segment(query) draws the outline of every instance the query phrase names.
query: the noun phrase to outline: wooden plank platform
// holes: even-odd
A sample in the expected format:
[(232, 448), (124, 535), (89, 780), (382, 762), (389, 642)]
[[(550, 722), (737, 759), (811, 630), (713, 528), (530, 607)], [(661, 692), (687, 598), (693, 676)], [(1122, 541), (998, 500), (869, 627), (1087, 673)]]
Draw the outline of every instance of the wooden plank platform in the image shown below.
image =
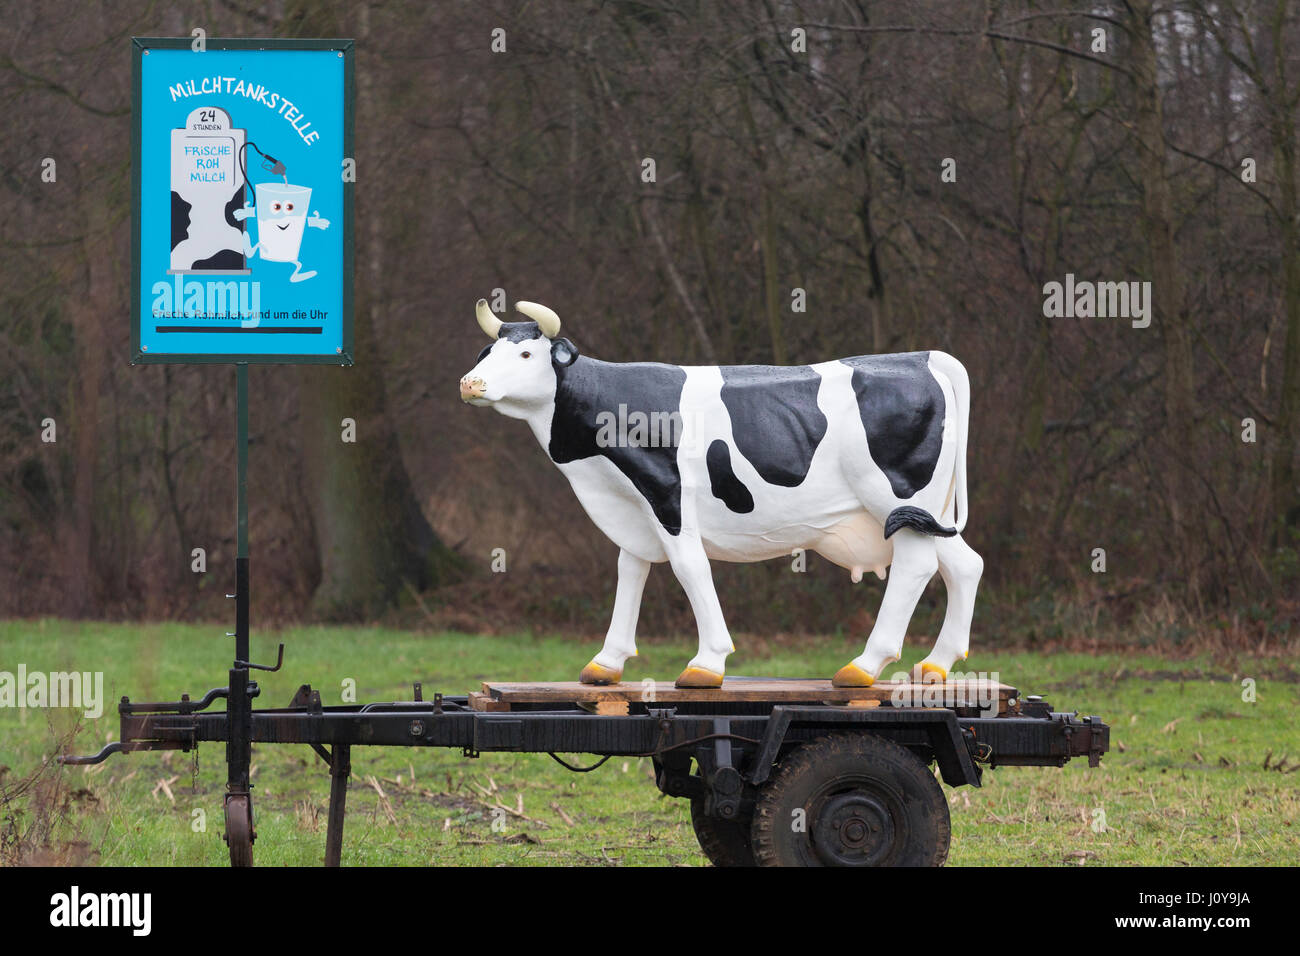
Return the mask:
[(827, 679), (737, 677), (726, 677), (720, 689), (679, 688), (669, 681), (626, 682), (610, 685), (592, 685), (575, 682), (483, 682), (482, 691), (470, 694), (470, 705), (474, 710), (490, 711), (509, 710), (513, 704), (575, 705), (600, 713), (626, 713), (629, 702), (648, 702), (660, 705), (688, 702), (694, 703), (759, 702), (775, 704), (820, 703), (853, 706), (905, 706), (978, 707), (996, 698), (999, 713), (1018, 710), (1018, 692), (1015, 687), (986, 680), (925, 683), (879, 681), (870, 688), (834, 688)]

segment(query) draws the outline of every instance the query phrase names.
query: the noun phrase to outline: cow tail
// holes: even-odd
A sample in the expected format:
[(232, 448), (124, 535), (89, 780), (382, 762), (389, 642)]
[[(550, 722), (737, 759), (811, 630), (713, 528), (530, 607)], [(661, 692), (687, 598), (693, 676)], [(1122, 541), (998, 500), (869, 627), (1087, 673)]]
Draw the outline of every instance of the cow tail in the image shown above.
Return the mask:
[(924, 534), (947, 537), (958, 534), (958, 529), (945, 527), (938, 523), (927, 510), (911, 506), (900, 506), (889, 513), (884, 525), (884, 538), (888, 539), (898, 530), (905, 528)]
[(965, 528), (968, 514), (967, 463), (967, 445), (969, 428), (970, 388), (968, 375), (963, 365), (956, 359), (944, 352), (932, 351), (929, 356), (933, 367), (947, 376), (952, 386), (956, 406), (954, 418), (957, 429), (957, 445), (955, 465), (954, 518), (955, 530), (958, 534)]

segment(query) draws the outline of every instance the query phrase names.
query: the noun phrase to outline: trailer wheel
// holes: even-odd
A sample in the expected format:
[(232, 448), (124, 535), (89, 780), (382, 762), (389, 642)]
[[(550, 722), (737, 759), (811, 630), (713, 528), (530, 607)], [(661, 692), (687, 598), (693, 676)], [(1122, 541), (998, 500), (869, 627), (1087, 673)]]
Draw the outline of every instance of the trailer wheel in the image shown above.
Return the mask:
[(752, 846), (751, 837), (752, 818), (748, 817), (730, 820), (707, 816), (704, 811), (704, 797), (697, 797), (690, 800), (691, 816), (694, 831), (701, 849), (712, 864), (717, 867), (753, 867), (757, 865)]
[(946, 861), (950, 842), (950, 817), (943, 791), (929, 768), (907, 749), (885, 738), (868, 733), (837, 733), (803, 744), (788, 755), (758, 798), (752, 828), (754, 855), (759, 866), (940, 866)]
[(230, 863), (232, 867), (251, 867), (253, 863), (252, 845), (255, 838), (252, 821), (251, 799), (247, 793), (228, 794), (225, 801), (225, 822), (226, 828), (224, 837), (229, 849)]

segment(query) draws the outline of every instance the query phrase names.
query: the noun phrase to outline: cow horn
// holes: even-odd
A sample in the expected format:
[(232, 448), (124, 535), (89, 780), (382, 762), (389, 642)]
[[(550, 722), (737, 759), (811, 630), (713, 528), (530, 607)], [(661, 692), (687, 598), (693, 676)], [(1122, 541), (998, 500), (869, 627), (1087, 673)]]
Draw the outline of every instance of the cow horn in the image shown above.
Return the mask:
[(548, 338), (554, 338), (559, 335), (561, 322), (557, 314), (548, 307), (536, 303), (524, 301), (517, 301), (515, 307), (517, 311), (536, 322), (544, 335)]
[(503, 323), (494, 315), (485, 299), (479, 299), (476, 305), (476, 315), (478, 323), (484, 332), (492, 339), (496, 339)]

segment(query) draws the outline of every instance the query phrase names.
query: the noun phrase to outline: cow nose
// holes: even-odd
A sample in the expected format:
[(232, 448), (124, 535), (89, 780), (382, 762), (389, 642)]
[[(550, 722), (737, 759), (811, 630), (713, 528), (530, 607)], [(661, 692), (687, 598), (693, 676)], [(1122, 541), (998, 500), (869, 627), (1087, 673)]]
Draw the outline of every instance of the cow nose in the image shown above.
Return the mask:
[(467, 375), (460, 380), (460, 395), (463, 401), (467, 401), (471, 399), (484, 397), (486, 386), (484, 381), (480, 377)]

